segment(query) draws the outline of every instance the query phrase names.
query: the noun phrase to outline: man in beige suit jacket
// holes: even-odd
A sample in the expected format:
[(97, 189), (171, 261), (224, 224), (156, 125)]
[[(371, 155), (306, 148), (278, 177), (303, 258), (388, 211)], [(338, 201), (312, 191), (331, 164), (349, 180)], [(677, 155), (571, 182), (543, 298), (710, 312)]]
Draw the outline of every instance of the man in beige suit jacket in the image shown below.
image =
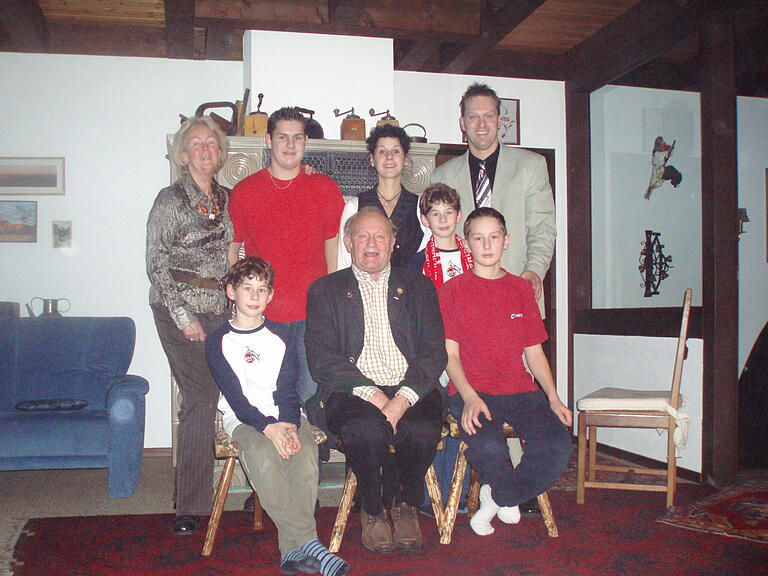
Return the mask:
[[(475, 198), (479, 161), (487, 161), (492, 191), (484, 204), (499, 210), (505, 217), (511, 244), (502, 259), (502, 267), (511, 273), (522, 277), (531, 282), (541, 309), (542, 283), (552, 259), (556, 234), (554, 203), (545, 160), (541, 155), (525, 150), (500, 145), (497, 135), (500, 123), (500, 102), (494, 90), (484, 84), (475, 83), (469, 87), (462, 97), (459, 123), (469, 145), (468, 152), (436, 168), (431, 179), (433, 183), (442, 182), (456, 189), (460, 196), (464, 214), (469, 214), (477, 205)], [(463, 220), (457, 226), (461, 231)]]

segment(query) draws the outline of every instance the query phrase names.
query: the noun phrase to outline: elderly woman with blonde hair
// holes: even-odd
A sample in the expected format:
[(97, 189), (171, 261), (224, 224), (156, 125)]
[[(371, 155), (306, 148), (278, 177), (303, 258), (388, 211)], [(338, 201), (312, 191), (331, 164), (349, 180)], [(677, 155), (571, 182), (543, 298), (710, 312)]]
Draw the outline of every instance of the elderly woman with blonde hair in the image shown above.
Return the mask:
[(174, 499), (177, 514), (171, 531), (178, 536), (196, 532), (198, 517), (210, 514), (214, 461), (212, 449), (214, 426), (219, 390), (206, 363), (204, 345), (206, 337), (227, 319), (227, 297), (219, 287), (219, 279), (226, 273), (228, 248), (233, 238), (233, 229), (227, 210), (230, 191), (215, 180), (215, 176), (226, 158), (228, 143), (225, 135), (209, 117), (194, 117), (184, 122), (174, 137), (173, 158), (182, 176), (173, 184), (160, 191), (150, 212), (147, 224), (146, 267), (151, 285), (149, 299), (159, 337), (181, 395), (177, 444), (177, 457)]

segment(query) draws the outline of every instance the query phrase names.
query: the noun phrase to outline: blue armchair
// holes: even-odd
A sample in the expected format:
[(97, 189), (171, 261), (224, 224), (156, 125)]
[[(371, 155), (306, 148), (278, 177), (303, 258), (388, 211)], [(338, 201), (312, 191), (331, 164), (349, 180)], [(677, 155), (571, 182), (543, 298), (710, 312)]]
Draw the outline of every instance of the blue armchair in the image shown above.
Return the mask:
[(61, 317), (57, 318), (0, 318), (0, 470), (83, 468), (108, 468), (108, 497), (128, 497), (134, 493), (140, 471), (144, 437), (145, 404), (148, 382), (143, 378), (126, 374), (133, 355), (135, 340), (135, 324), (130, 318), (112, 318)]

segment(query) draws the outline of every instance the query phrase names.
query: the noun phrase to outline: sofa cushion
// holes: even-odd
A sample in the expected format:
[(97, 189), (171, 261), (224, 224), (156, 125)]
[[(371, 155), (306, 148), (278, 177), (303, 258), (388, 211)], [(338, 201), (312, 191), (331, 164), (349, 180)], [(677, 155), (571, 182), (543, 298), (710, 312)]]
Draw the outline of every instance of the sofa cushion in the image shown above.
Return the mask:
[(18, 411), (0, 413), (0, 455), (23, 455), (27, 457), (41, 457), (62, 455), (79, 456), (106, 455), (108, 451), (110, 435), (108, 414), (104, 411), (81, 410), (77, 411), (52, 411), (22, 412)]
[(59, 318), (20, 318), (0, 319), (0, 410), (12, 410), (19, 402), (34, 399), (67, 398), (86, 400), (89, 404), (86, 410), (105, 409), (109, 386), (113, 379), (126, 373), (132, 359), (135, 337), (134, 322), (128, 318), (63, 317)]
[(80, 399), (42, 399), (40, 400), (29, 400), (20, 402), (16, 404), (15, 409), (23, 411), (56, 411), (79, 410), (87, 406), (88, 401)]

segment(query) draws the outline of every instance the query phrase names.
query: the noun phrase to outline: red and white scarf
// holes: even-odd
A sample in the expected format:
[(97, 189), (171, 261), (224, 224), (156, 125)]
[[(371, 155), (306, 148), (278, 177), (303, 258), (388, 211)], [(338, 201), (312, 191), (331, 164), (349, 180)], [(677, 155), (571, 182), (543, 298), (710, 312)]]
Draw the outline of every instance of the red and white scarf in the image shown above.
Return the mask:
[[(429, 240), (425, 248), (425, 260), (423, 268), (423, 274), (432, 280), (437, 290), (443, 283), (443, 269), (440, 260), (440, 252), (436, 245), (433, 235)], [(461, 260), (462, 272), (465, 272), (473, 267), (473, 259), (461, 236), (455, 235), (455, 239), (461, 254)]]

